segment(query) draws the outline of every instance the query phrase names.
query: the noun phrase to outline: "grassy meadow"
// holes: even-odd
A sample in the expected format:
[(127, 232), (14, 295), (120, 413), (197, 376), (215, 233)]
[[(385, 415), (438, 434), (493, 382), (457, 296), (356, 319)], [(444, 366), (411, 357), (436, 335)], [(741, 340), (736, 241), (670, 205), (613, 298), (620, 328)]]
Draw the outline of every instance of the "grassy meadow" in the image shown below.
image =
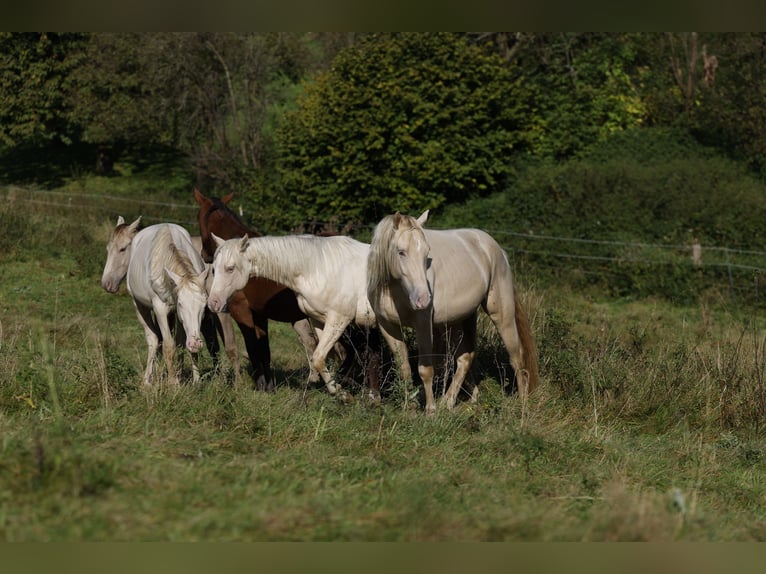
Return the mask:
[[(214, 372), (209, 356), (203, 355), (203, 384), (145, 391), (139, 387), (147, 346), (124, 285), (116, 296), (102, 291), (99, 281), (109, 232), (119, 213), (129, 220), (139, 214), (194, 221), (191, 186), (177, 185), (172, 203), (188, 203), (188, 211), (152, 204), (169, 198), (163, 192), (104, 179), (73, 178), (48, 195), (21, 188), (2, 188), (0, 239), (0, 541), (745, 541), (766, 539), (765, 344), (763, 319), (711, 291), (695, 305), (679, 306), (657, 299), (618, 299), (563, 287), (541, 286), (517, 268), (522, 298), (532, 321), (541, 362), (541, 386), (526, 403), (503, 392), (500, 382), (508, 359), (486, 320), (481, 323), (481, 347), (474, 374), (481, 382), (478, 404), (459, 403), (457, 410), (426, 418), (406, 388), (389, 376), (389, 394), (380, 408), (366, 404), (358, 387), (352, 404), (338, 404), (321, 388), (308, 387), (305, 355), (288, 325), (272, 324), (272, 352), (278, 388), (272, 395), (233, 385), (226, 369)], [(95, 191), (114, 197), (131, 197), (127, 203), (86, 200)]]

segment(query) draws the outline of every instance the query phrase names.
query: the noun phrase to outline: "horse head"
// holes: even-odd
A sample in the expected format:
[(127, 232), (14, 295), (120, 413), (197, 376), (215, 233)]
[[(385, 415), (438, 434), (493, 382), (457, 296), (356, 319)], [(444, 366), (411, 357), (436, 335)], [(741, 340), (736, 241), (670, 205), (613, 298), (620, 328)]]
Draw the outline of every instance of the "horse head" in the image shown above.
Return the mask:
[(199, 352), (203, 346), (203, 342), (200, 332), (200, 328), (206, 308), (207, 300), (206, 282), (208, 271), (207, 267), (200, 273), (181, 276), (166, 267), (165, 271), (176, 287), (176, 311), (186, 334), (186, 348), (193, 353)]
[(223, 220), (224, 213), (230, 210), (226, 207), (234, 196), (234, 191), (220, 198), (214, 197), (208, 197), (203, 194), (195, 187), (193, 191), (195, 201), (199, 206), (197, 217), (202, 243), (201, 256), (206, 263), (212, 263), (215, 251), (215, 244), (212, 238), (213, 233), (219, 234), (224, 233), (221, 228), (224, 224), (218, 220)]
[(214, 234), (210, 234), (217, 246), (212, 266), (214, 276), (208, 297), (208, 307), (215, 312), (223, 312), (226, 308), (227, 301), (234, 292), (244, 288), (250, 277), (250, 262), (247, 256), (248, 242), (248, 236), (228, 240), (224, 240)]
[(392, 218), (392, 233), (390, 246), (389, 265), (391, 277), (400, 283), (408, 298), (410, 306), (415, 310), (425, 310), (432, 302), (432, 290), (428, 277), (430, 247), (426, 239), (423, 228), (428, 216), (427, 210), (418, 218), (397, 213)]
[(126, 276), (131, 253), (131, 246), (133, 239), (139, 230), (141, 215), (132, 224), (126, 224), (122, 216), (119, 216), (106, 247), (107, 253), (107, 258), (102, 275), (101, 284), (103, 289), (111, 293), (115, 293), (119, 290), (119, 286)]

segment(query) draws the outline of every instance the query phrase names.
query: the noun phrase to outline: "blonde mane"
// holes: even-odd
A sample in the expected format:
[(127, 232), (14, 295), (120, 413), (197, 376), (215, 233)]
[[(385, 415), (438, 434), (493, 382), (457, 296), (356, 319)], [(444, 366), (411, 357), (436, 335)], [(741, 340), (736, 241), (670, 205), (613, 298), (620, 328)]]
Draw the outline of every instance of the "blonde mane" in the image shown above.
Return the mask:
[(348, 236), (319, 237), (312, 235), (290, 235), (286, 236), (271, 236), (251, 238), (248, 253), (252, 265), (258, 266), (258, 275), (283, 284), (289, 284), (298, 272), (305, 276), (323, 276), (329, 269), (340, 270), (347, 265), (350, 258), (358, 256), (358, 250), (363, 244)]
[(150, 275), (150, 281), (155, 285), (162, 288), (160, 295), (164, 298), (171, 293), (175, 293), (176, 287), (165, 272), (165, 267), (182, 277), (183, 284), (190, 283), (198, 272), (195, 268), (188, 254), (179, 248), (174, 242), (169, 227), (164, 227), (158, 231), (149, 261)]
[(416, 218), (411, 216), (397, 213), (385, 217), (379, 222), (374, 231), (368, 258), (368, 281), (367, 292), (371, 299), (375, 298), (382, 294), (388, 289), (391, 279), (391, 271), (397, 256), (397, 247), (394, 238), (398, 232), (414, 229), (420, 229), (421, 227)]

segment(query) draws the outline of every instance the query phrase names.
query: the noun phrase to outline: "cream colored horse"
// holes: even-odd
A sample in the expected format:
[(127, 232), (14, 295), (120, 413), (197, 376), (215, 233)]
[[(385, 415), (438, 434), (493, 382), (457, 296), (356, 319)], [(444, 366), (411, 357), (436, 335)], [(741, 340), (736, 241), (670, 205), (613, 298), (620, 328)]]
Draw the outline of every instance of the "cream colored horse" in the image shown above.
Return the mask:
[[(119, 291), (120, 286), (127, 276), (131, 253), (132, 242), (140, 228), (141, 218), (140, 216), (130, 224), (126, 223), (123, 217), (119, 216), (116, 224), (111, 233), (106, 247), (107, 257), (101, 280), (102, 287), (108, 292), (115, 293)], [(227, 312), (205, 318), (202, 331), (215, 364), (217, 360), (218, 344), (216, 338), (216, 331), (220, 331), (221, 337), (235, 377), (235, 383), (240, 382), (240, 367), (239, 352), (231, 317)], [(191, 236), (192, 244), (196, 252), (201, 254), (202, 244), (200, 236)], [(208, 273), (206, 284), (207, 289), (212, 282), (212, 274)], [(209, 320), (214, 324), (208, 325)]]
[(199, 328), (206, 308), (207, 295), (205, 287), (207, 268), (196, 250), (187, 231), (178, 225), (170, 224), (154, 225), (139, 231), (140, 218), (127, 227), (121, 217), (107, 247), (107, 259), (102, 276), (102, 285), (106, 291), (116, 292), (124, 277), (140, 322), (144, 328), (148, 349), (148, 356), (143, 378), (144, 385), (152, 385), (154, 359), (161, 340), (163, 353), (168, 373), (168, 383), (178, 385), (175, 361), (175, 340), (169, 322), (169, 314), (176, 313), (180, 324), (175, 334), (186, 333), (185, 346), (192, 355), (194, 382), (200, 380), (196, 356), (203, 346)]
[[(327, 356), (348, 325), (353, 323), (361, 327), (375, 327), (375, 317), (366, 295), (366, 270), (369, 245), (345, 236), (318, 237), (310, 235), (275, 237), (243, 237), (224, 241), (213, 234), (217, 247), (213, 264), (214, 280), (209, 293), (208, 306), (215, 312), (223, 311), (231, 294), (244, 287), (251, 276), (266, 278), (286, 286), (295, 292), (300, 309), (310, 318), (320, 337), (311, 357), (311, 364), (318, 371), (330, 393), (344, 397), (344, 393), (327, 366)], [(378, 388), (370, 388), (372, 400), (379, 400)]]
[[(428, 216), (427, 211), (417, 219), (397, 213), (382, 220), (375, 229), (369, 253), (367, 293), (383, 335), (392, 348), (401, 348), (403, 326), (415, 328), (418, 351), (418, 371), (425, 387), (427, 415), (435, 411), (433, 388), (434, 367), (433, 360), (434, 336), (448, 330), (457, 331), (457, 367), (444, 399), (448, 408), (452, 409), (475, 356), (477, 311), (481, 307), (489, 315), (508, 351), (520, 393), (525, 395), (536, 386), (538, 377), (536, 352), (528, 322), (515, 294), (513, 277), (505, 251), (485, 232), (475, 229), (431, 230), (423, 228)], [(409, 378), (408, 361), (399, 361), (405, 368), (404, 377)]]

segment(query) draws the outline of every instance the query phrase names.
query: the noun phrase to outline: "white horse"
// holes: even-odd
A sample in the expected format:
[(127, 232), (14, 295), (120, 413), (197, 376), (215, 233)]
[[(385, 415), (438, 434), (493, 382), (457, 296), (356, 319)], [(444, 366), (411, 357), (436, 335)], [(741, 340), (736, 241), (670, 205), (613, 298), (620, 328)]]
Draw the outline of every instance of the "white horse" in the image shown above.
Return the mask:
[(178, 385), (175, 361), (175, 339), (169, 323), (169, 315), (175, 313), (181, 323), (176, 331), (179, 340), (184, 332), (186, 336), (185, 345), (192, 355), (194, 383), (200, 381), (196, 355), (203, 345), (200, 335), (200, 327), (206, 307), (206, 280), (208, 271), (199, 253), (195, 250), (188, 232), (176, 224), (154, 225), (138, 231), (140, 218), (128, 226), (120, 216), (107, 246), (107, 259), (102, 276), (102, 287), (109, 292), (116, 292), (122, 280), (126, 280), (140, 322), (144, 328), (148, 349), (148, 356), (143, 378), (144, 385), (151, 385), (154, 359), (161, 339), (163, 353), (168, 373), (168, 383)]
[[(286, 286), (295, 292), (300, 309), (310, 318), (320, 337), (311, 359), (311, 364), (320, 374), (329, 392), (334, 395), (345, 396), (326, 364), (328, 354), (350, 323), (369, 328), (375, 326), (375, 317), (366, 295), (367, 261), (369, 245), (345, 236), (321, 237), (310, 235), (275, 237), (246, 237), (223, 240), (213, 234), (217, 247), (213, 264), (214, 281), (209, 292), (208, 305), (215, 312), (223, 311), (231, 294), (244, 287), (251, 276), (266, 278)], [(370, 388), (372, 399), (379, 400), (379, 388)]]
[[(382, 333), (393, 350), (403, 339), (402, 326), (415, 328), (418, 350), (418, 371), (424, 385), (427, 415), (435, 411), (433, 388), (434, 367), (433, 362), (434, 334), (451, 330), (457, 333), (457, 367), (444, 399), (448, 408), (452, 409), (475, 356), (477, 311), (480, 306), (487, 313), (498, 331), (510, 356), (520, 394), (525, 395), (535, 387), (538, 378), (536, 352), (528, 321), (515, 295), (513, 277), (505, 251), (486, 233), (477, 229), (430, 230), (423, 228), (428, 216), (428, 210), (417, 219), (397, 213), (382, 220), (375, 229), (369, 253), (367, 293)], [(476, 401), (476, 387), (471, 398)]]

